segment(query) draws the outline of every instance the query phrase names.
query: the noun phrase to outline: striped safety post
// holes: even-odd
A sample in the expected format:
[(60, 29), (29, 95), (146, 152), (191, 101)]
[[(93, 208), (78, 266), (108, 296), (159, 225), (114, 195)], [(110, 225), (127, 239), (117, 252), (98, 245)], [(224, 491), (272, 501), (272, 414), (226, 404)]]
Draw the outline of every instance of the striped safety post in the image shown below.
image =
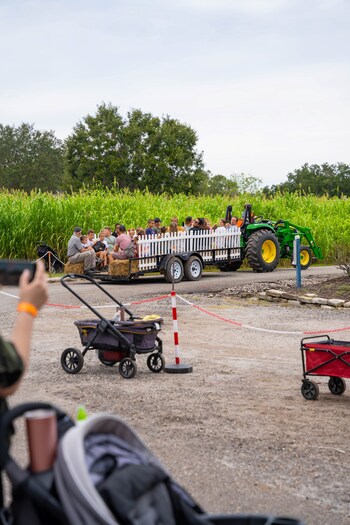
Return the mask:
[(178, 329), (177, 313), (176, 300), (176, 294), (175, 290), (171, 290), (171, 305), (172, 309), (173, 329), (174, 338), (175, 358), (175, 364), (171, 365), (165, 365), (164, 371), (168, 373), (189, 373), (193, 371), (192, 366), (187, 364), (181, 363), (180, 358), (179, 338)]

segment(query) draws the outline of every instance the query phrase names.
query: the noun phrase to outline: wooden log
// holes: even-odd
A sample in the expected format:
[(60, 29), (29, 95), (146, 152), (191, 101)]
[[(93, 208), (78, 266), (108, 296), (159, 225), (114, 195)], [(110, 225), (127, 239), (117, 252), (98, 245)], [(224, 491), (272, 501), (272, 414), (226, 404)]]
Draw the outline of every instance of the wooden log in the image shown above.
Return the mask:
[(138, 272), (138, 260), (126, 259), (128, 260), (115, 260), (110, 263), (109, 266), (108, 274), (114, 277), (124, 277), (134, 273)]
[(84, 263), (75, 263), (75, 264), (67, 262), (65, 265), (64, 269), (64, 273), (67, 274), (80, 274), (80, 275), (84, 274)]

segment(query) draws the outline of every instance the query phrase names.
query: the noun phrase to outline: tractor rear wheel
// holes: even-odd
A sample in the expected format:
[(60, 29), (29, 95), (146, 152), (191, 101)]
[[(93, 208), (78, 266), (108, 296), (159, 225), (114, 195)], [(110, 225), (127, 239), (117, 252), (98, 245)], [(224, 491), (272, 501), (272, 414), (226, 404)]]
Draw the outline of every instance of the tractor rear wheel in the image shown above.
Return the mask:
[(268, 230), (264, 229), (260, 229), (251, 234), (247, 241), (245, 253), (249, 263), (252, 269), (257, 272), (271, 272), (277, 267), (280, 257), (280, 247), (276, 236)]

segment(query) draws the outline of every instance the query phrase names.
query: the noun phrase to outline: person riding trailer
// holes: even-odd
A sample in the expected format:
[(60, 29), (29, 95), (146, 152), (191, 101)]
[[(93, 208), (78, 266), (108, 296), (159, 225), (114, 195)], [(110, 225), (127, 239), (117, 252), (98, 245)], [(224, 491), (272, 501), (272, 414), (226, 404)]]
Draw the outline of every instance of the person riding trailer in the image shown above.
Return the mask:
[(119, 225), (119, 234), (116, 239), (114, 248), (110, 255), (110, 263), (114, 260), (126, 260), (135, 257), (135, 247), (133, 241), (130, 236), (126, 232), (126, 227), (123, 225)]

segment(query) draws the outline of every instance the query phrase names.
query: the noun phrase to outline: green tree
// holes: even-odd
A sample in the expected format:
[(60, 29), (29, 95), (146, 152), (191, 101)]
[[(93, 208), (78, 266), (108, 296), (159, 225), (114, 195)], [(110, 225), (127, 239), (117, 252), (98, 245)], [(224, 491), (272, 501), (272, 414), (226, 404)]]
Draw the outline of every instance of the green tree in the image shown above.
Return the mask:
[(222, 175), (218, 174), (216, 175), (212, 175), (209, 179), (207, 185), (207, 189), (206, 193), (210, 195), (228, 195), (233, 196), (238, 193), (238, 186), (236, 182)]
[(112, 185), (115, 180), (119, 188), (138, 189), (147, 189), (152, 192), (171, 192), (191, 194), (197, 193), (206, 177), (203, 165), (202, 153), (196, 151), (197, 137), (196, 132), (189, 126), (167, 116), (160, 119), (138, 109), (131, 110), (124, 121), (117, 107), (102, 103), (98, 108), (95, 116), (89, 115), (76, 125), (71, 136), (66, 141), (67, 151), (65, 169), (65, 182), (75, 188), (83, 184), (87, 185), (94, 181), (106, 185)]
[[(350, 195), (350, 166), (343, 163), (331, 164), (325, 163), (321, 165), (314, 164), (309, 166), (306, 162), (302, 167), (295, 170), (287, 175), (287, 181), (279, 185), (275, 185), (271, 187), (271, 192), (274, 193), (277, 191), (284, 192), (292, 192), (299, 191), (313, 194), (317, 196), (326, 195), (333, 196)], [(265, 187), (263, 192), (268, 193)]]
[(237, 188), (237, 193), (240, 194), (248, 194), (246, 193), (254, 194), (258, 193), (261, 189), (263, 183), (261, 179), (257, 177), (247, 174), (242, 173), (240, 174), (232, 174), (230, 177), (231, 184), (236, 184)]
[(73, 132), (66, 140), (65, 173), (65, 184), (77, 189), (84, 184), (87, 186), (98, 183), (108, 186), (112, 185), (115, 179), (120, 188), (128, 187), (125, 173), (127, 173), (127, 157), (124, 146), (124, 121), (119, 112), (118, 108), (111, 105), (107, 105), (103, 103), (98, 108), (95, 116), (88, 115), (73, 128)]
[(52, 131), (43, 131), (35, 130), (33, 125), (27, 123), (23, 123), (18, 127), (0, 125), (0, 186), (9, 189), (20, 189), (28, 192), (34, 189), (39, 189), (43, 191), (52, 191), (59, 190), (62, 184), (63, 170), (63, 149), (62, 142), (56, 138)]

